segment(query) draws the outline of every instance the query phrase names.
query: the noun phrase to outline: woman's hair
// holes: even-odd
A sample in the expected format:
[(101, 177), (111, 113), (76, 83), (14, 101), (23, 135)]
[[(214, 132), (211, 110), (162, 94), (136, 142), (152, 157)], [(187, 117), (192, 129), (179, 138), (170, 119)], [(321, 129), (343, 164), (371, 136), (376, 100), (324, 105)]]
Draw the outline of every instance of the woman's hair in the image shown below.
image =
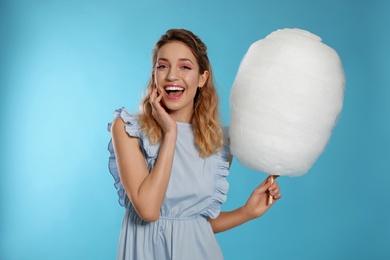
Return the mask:
[[(170, 29), (158, 40), (153, 50), (152, 61), (152, 71), (148, 87), (150, 90), (155, 86), (154, 73), (158, 52), (162, 46), (168, 43), (176, 41), (182, 42), (190, 48), (198, 63), (199, 67), (199, 73), (202, 74), (207, 70), (209, 75), (203, 87), (198, 89), (194, 99), (194, 113), (192, 117), (192, 123), (194, 131), (195, 141), (199, 149), (200, 156), (204, 158), (218, 151), (223, 146), (223, 133), (219, 122), (218, 97), (214, 86), (212, 70), (207, 53), (207, 48), (203, 42), (195, 35), (190, 31), (183, 29)], [(148, 90), (141, 104), (141, 109), (140, 122), (141, 128), (147, 135), (152, 145), (162, 141), (162, 129), (152, 115), (152, 109), (149, 100), (151, 91)]]

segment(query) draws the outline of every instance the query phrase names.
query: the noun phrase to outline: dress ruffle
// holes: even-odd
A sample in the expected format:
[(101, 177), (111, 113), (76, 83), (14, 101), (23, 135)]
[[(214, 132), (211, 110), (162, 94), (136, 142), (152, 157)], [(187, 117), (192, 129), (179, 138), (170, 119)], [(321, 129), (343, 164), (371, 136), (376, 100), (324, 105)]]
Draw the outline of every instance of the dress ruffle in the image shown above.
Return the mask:
[[(108, 145), (108, 150), (110, 153), (109, 162), (108, 164), (109, 170), (115, 181), (114, 185), (117, 191), (119, 199), (118, 200), (119, 204), (122, 206), (126, 205), (125, 204), (124, 197), (125, 197), (124, 190), (119, 177), (119, 174), (116, 162), (116, 158), (114, 152), (112, 141), (111, 139)], [(109, 130), (110, 128), (110, 123), (109, 125)]]
[(212, 198), (211, 204), (201, 212), (201, 215), (214, 219), (219, 215), (220, 211), (221, 205), (226, 202), (227, 198), (228, 188), (229, 190), (229, 184), (226, 177), (229, 175), (229, 171), (230, 165), (229, 161), (231, 156), (228, 138), (228, 128), (224, 126), (223, 130), (224, 134), (224, 142), (223, 146), (220, 151), (213, 155), (214, 157), (213, 171), (214, 175), (214, 192)]

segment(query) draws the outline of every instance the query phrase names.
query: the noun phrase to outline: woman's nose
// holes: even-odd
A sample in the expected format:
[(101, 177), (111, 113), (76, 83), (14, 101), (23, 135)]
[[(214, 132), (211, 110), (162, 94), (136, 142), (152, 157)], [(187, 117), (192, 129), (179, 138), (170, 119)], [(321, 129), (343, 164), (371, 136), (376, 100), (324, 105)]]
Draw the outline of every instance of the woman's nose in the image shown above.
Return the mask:
[(167, 78), (168, 81), (174, 81), (178, 79), (178, 76), (176, 70), (171, 68), (168, 73)]

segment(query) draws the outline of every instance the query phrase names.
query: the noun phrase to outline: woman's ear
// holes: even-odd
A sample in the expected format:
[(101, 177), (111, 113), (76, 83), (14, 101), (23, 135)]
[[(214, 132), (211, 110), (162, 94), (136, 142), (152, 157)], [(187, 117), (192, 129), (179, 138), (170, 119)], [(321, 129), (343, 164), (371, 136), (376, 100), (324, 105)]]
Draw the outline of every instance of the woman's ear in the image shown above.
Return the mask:
[(203, 87), (208, 78), (209, 74), (209, 73), (206, 69), (199, 77), (199, 81), (198, 85), (201, 89)]

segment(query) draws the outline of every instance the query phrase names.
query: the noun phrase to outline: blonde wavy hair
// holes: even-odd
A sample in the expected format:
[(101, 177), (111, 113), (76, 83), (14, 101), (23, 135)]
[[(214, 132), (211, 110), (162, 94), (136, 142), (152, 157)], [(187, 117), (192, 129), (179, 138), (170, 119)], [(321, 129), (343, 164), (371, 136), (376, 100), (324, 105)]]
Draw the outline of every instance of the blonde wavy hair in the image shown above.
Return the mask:
[[(148, 85), (148, 89), (150, 90), (155, 86), (154, 73), (158, 52), (162, 46), (170, 42), (179, 41), (187, 45), (191, 50), (199, 65), (199, 73), (202, 74), (207, 70), (209, 75), (203, 87), (198, 89), (194, 99), (194, 113), (192, 117), (192, 123), (194, 131), (195, 141), (198, 147), (200, 156), (204, 158), (220, 150), (223, 144), (223, 132), (219, 120), (218, 101), (218, 97), (214, 86), (213, 77), (211, 66), (208, 58), (206, 45), (195, 35), (190, 31), (183, 29), (171, 29), (166, 32), (157, 42), (153, 50), (152, 61), (152, 71)], [(150, 94), (148, 90), (141, 103), (141, 109), (140, 120), (141, 130), (145, 132), (150, 140), (151, 144), (155, 144), (162, 141), (162, 129), (152, 115), (152, 109), (149, 102)]]

